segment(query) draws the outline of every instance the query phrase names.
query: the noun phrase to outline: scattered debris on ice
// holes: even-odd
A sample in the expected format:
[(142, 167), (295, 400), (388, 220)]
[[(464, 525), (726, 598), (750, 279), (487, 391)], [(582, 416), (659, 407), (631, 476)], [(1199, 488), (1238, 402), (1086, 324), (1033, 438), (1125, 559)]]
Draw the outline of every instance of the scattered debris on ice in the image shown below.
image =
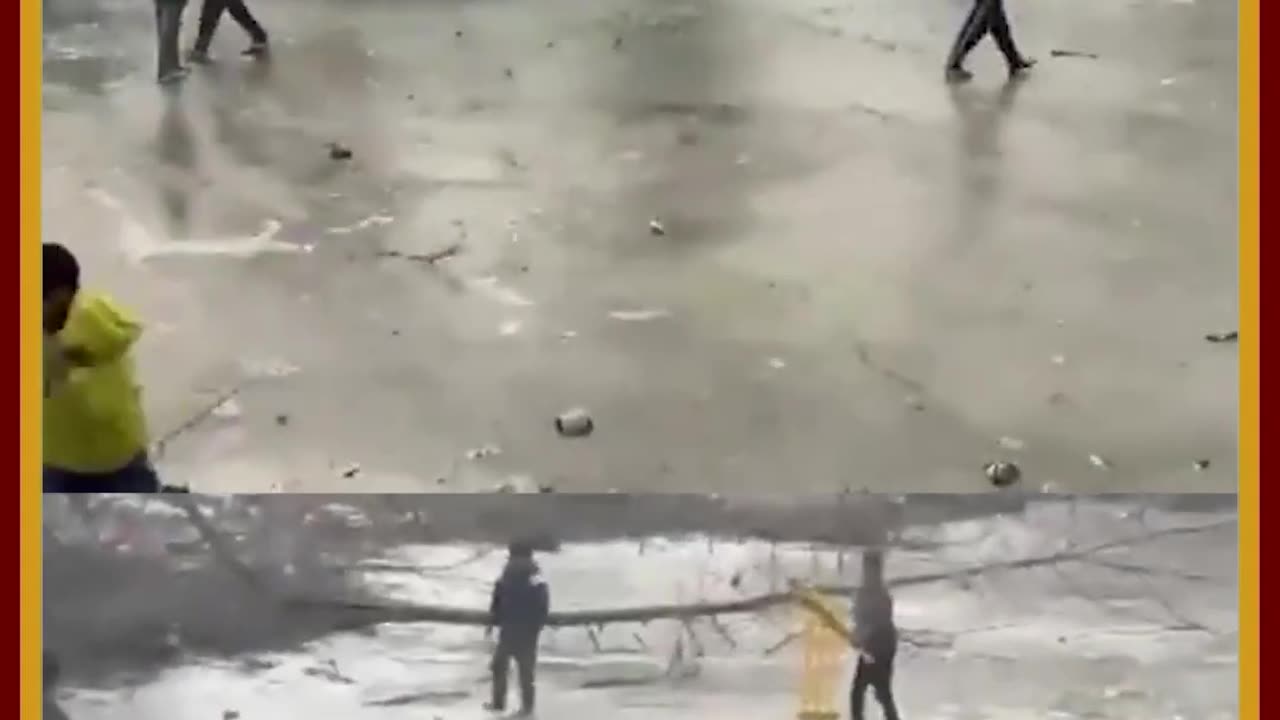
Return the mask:
[(591, 434), (594, 429), (594, 423), (588, 412), (581, 408), (573, 408), (562, 413), (556, 418), (554, 423), (557, 431), (561, 436), (570, 437), (583, 437)]

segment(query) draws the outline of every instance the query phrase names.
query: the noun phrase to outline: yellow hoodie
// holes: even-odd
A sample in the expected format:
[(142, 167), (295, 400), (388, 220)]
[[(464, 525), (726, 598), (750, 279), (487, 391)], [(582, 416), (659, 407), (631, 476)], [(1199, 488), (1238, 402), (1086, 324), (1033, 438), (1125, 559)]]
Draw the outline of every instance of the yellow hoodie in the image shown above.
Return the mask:
[(44, 401), (43, 424), (43, 464), (56, 469), (87, 474), (109, 473), (121, 469), (147, 448), (147, 430), (131, 350), (143, 330), (138, 321), (106, 296), (80, 291), (74, 299), (65, 325), (55, 338), (55, 347), (77, 349), (87, 357), (87, 365), (69, 368), (64, 378), (46, 378), (49, 388)]

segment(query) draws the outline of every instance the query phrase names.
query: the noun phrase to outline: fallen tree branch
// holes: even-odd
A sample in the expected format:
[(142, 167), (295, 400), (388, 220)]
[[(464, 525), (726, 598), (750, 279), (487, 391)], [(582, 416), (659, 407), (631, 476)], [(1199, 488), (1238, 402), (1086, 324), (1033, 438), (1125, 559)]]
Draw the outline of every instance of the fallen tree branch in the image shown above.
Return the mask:
[[(776, 606), (798, 602), (812, 608), (812, 600), (805, 601), (804, 594), (789, 589), (728, 601), (679, 604), (662, 604), (615, 609), (554, 612), (547, 618), (549, 627), (598, 626), (613, 623), (645, 623), (656, 620), (688, 620), (695, 617), (758, 612)], [(1104, 551), (1148, 543), (1166, 537), (1207, 532), (1234, 524), (1235, 519), (1205, 524), (1162, 529), (1131, 537), (1099, 543), (1077, 550), (1066, 550), (1046, 555), (895, 578), (886, 583), (891, 589), (978, 576), (1002, 570), (1025, 569), (1084, 559)], [(350, 621), (357, 624), (369, 623), (420, 622), (480, 626), (488, 625), (490, 619), (487, 610), (445, 606), (347, 601), (331, 599), (293, 598), (286, 601), (289, 606), (302, 610), (328, 609), (355, 615)], [(857, 587), (850, 585), (818, 585), (807, 589), (825, 595), (851, 596)], [(833, 630), (846, 634), (848, 630), (824, 609), (821, 614)]]
[(793, 631), (784, 635), (779, 641), (765, 649), (764, 656), (771, 656), (799, 638), (801, 633)]
[(209, 403), (203, 406), (196, 412), (163, 434), (160, 438), (153, 442), (149, 451), (150, 456), (154, 461), (162, 458), (169, 444), (188, 432), (194, 429), (210, 417), (221, 407), (240, 393), (248, 381), (240, 381), (220, 393)]
[(180, 509), (207, 544), (216, 559), (235, 575), (252, 588), (264, 594), (271, 595), (272, 591), (257, 573), (244, 563), (224, 540), (222, 536), (207, 520), (202, 514), (198, 505), (190, 496), (178, 495), (162, 495), (161, 498), (166, 502)]
[(1144, 544), (1166, 537), (1201, 533), (1225, 528), (1237, 524), (1233, 518), (1204, 524), (1161, 529), (1129, 537), (1096, 544), (1075, 550), (1066, 550), (1047, 555), (975, 566), (958, 570), (929, 573), (889, 580), (887, 584), (892, 588), (966, 577), (974, 577), (994, 571), (1014, 569), (1024, 569), (1064, 562), (1084, 560), (1104, 551)]
[(1087, 563), (1119, 572), (1143, 576), (1166, 576), (1194, 582), (1219, 582), (1220, 579), (1207, 574), (1190, 572), (1164, 567), (1150, 567), (1117, 561), (1097, 558), (1088, 558)]
[(454, 562), (437, 565), (419, 565), (379, 560), (364, 560), (353, 566), (340, 567), (334, 568), (344, 572), (402, 572), (425, 575), (450, 571), (472, 564), (492, 555), (495, 551), (490, 548), (480, 548), (466, 557)]
[(708, 618), (710, 625), (732, 649), (737, 649), (738, 645), (726, 626), (720, 621), (718, 617), (713, 615)]
[(459, 243), (454, 243), (443, 248), (425, 253), (411, 253), (395, 250), (381, 250), (376, 255), (381, 258), (387, 258), (400, 259), (432, 265), (455, 256), (461, 252), (463, 246)]

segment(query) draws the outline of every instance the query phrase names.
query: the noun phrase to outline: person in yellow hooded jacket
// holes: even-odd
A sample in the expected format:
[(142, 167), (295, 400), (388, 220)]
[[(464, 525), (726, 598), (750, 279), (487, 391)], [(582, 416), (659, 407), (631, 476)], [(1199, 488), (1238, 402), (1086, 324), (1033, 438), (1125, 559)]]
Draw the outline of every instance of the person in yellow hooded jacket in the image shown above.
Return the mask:
[(140, 387), (136, 381), (132, 349), (143, 329), (136, 318), (104, 294), (81, 290), (79, 262), (69, 250), (56, 242), (43, 244), (44, 399), (43, 404), (43, 488), (45, 493), (140, 493), (161, 491), (161, 484), (147, 454), (148, 438)]

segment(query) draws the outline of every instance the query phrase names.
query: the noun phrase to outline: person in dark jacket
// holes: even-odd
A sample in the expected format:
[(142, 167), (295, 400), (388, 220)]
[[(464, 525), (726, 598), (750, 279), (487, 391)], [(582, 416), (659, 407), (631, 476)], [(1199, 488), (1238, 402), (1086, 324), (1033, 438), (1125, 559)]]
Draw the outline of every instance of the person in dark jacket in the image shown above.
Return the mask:
[(248, 57), (258, 58), (267, 55), (270, 46), (267, 33), (248, 8), (243, 0), (204, 0), (201, 9), (196, 38), (193, 47), (188, 56), (191, 62), (204, 64), (210, 61), (209, 50), (223, 13), (227, 13), (237, 22), (250, 38), (250, 45), (242, 54)]
[(893, 665), (898, 641), (898, 633), (893, 617), (893, 601), (884, 580), (883, 552), (876, 549), (867, 549), (862, 555), (862, 581), (854, 597), (853, 616), (853, 642), (859, 655), (851, 691), (851, 720), (864, 720), (864, 700), (867, 688), (873, 689), (885, 720), (900, 720), (892, 692)]
[(516, 662), (521, 700), (521, 715), (532, 715), (535, 704), (535, 674), (539, 636), (547, 621), (550, 601), (549, 589), (533, 557), (532, 549), (526, 545), (516, 544), (511, 547), (506, 565), (493, 590), (491, 601), (488, 635), (496, 625), (499, 634), (491, 665), (492, 677), (492, 697), (485, 709), (497, 712), (505, 711), (507, 696), (507, 679), (511, 661)]
[(975, 0), (973, 5), (953, 44), (947, 60), (946, 77), (949, 82), (965, 82), (972, 79), (972, 74), (962, 66), (967, 56), (986, 34), (990, 33), (994, 39), (1007, 64), (1010, 77), (1015, 78), (1022, 75), (1034, 65), (1035, 61), (1022, 55), (1015, 44), (1002, 0)]

